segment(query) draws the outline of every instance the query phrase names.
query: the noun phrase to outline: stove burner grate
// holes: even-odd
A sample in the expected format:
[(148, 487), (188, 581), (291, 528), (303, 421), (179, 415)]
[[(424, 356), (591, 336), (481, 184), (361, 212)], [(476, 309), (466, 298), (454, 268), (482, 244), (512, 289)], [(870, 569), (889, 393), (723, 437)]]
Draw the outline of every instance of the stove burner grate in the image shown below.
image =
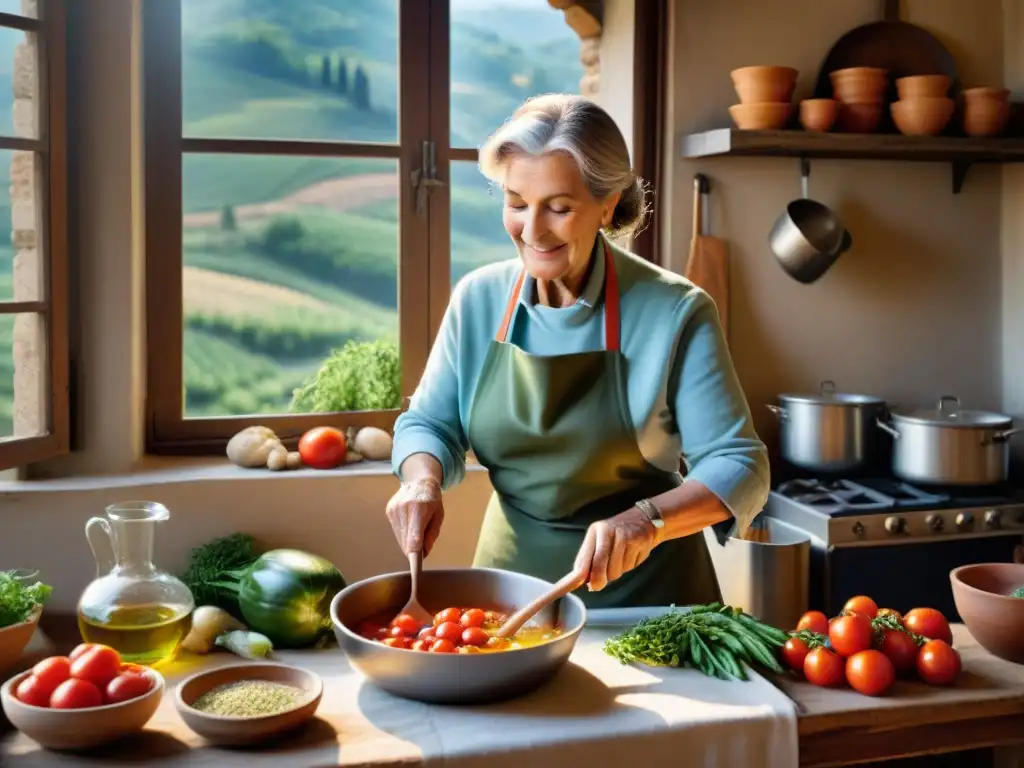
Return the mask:
[(781, 495), (797, 503), (812, 507), (826, 514), (835, 514), (880, 511), (898, 508), (915, 507), (922, 508), (947, 502), (950, 496), (929, 493), (896, 480), (868, 480), (856, 482), (847, 480), (794, 479), (780, 484), (776, 490)]

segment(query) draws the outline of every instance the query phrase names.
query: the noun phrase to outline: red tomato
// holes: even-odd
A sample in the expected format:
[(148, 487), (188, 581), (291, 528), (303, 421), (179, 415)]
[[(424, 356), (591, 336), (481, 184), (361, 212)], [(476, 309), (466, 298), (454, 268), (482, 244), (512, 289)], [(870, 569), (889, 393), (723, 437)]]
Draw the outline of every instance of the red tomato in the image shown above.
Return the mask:
[(904, 626), (911, 632), (924, 636), (925, 638), (942, 640), (952, 645), (952, 633), (948, 622), (939, 610), (931, 608), (915, 608), (908, 612), (903, 619)]
[(141, 665), (133, 663), (122, 663), (119, 670), (119, 675), (134, 674), (141, 675), (145, 674), (147, 668)]
[(808, 630), (823, 635), (828, 633), (829, 622), (825, 614), (819, 611), (809, 611), (802, 616), (797, 625), (796, 631)]
[(399, 635), (386, 638), (382, 643), (392, 648), (409, 649), (412, 644), (412, 639), (403, 635)]
[(447, 608), (437, 613), (434, 618), (434, 625), (437, 626), (446, 622), (459, 623), (462, 616), (462, 612), (460, 609), (452, 607), (453, 608)]
[(435, 641), (435, 638), (431, 637), (417, 640), (412, 643), (411, 649), (417, 651), (429, 651), (432, 645)]
[(47, 698), (56, 687), (70, 677), (71, 660), (64, 656), (55, 656), (40, 661), (32, 668), (32, 674), (39, 682), (43, 689), (47, 690)]
[(951, 645), (942, 640), (930, 640), (921, 647), (918, 654), (916, 664), (918, 673), (922, 680), (932, 685), (947, 685), (955, 680), (961, 670), (961, 656)]
[(418, 638), (423, 639), (429, 637), (433, 638), (435, 627), (430, 625), (429, 627), (425, 627), (420, 630), (417, 635)]
[(153, 684), (151, 678), (147, 675), (129, 673), (120, 675), (114, 678), (108, 685), (105, 692), (105, 703), (111, 704), (127, 701), (142, 696), (150, 690)]
[(850, 657), (857, 653), (870, 649), (872, 644), (872, 629), (870, 620), (861, 615), (839, 616), (832, 621), (828, 634), (833, 650), (842, 657)]
[(298, 450), (303, 464), (316, 469), (332, 469), (342, 464), (345, 460), (347, 453), (347, 445), (345, 436), (343, 432), (333, 427), (318, 427), (309, 430), (302, 435), (298, 444)]
[(415, 618), (407, 614), (401, 614), (392, 621), (392, 627), (400, 629), (402, 633), (407, 636), (414, 636), (420, 631), (421, 625)]
[(877, 650), (863, 650), (846, 659), (845, 676), (852, 688), (862, 694), (869, 696), (877, 696), (889, 689), (895, 678), (895, 670), (892, 664), (885, 654)]
[(918, 654), (918, 648), (915, 642), (907, 633), (898, 630), (884, 629), (881, 640), (878, 644), (878, 649), (889, 659), (898, 675), (902, 675), (915, 670)]
[(464, 645), (473, 646), (481, 646), (486, 644), (489, 638), (488, 634), (480, 627), (472, 626), (467, 628), (462, 632), (461, 641)]
[(486, 617), (484, 611), (478, 608), (471, 608), (464, 612), (460, 618), (460, 622), (463, 627), (481, 627), (484, 623)]
[(447, 640), (456, 645), (460, 644), (463, 631), (463, 627), (459, 624), (451, 621), (446, 621), (437, 626), (434, 633), (437, 638)]
[(100, 690), (96, 685), (89, 681), (81, 679), (71, 678), (60, 684), (53, 692), (50, 699), (50, 707), (61, 709), (76, 709), (100, 706), (103, 702)]
[(456, 647), (452, 642), (446, 639), (438, 639), (430, 646), (430, 652), (437, 653), (452, 653), (456, 652)]
[(388, 631), (388, 639), (406, 637), (407, 635), (405, 631), (401, 627), (397, 626), (391, 626)]
[(805, 658), (803, 670), (806, 678), (810, 683), (823, 687), (834, 687), (840, 685), (844, 679), (844, 663), (842, 658), (825, 647), (819, 647), (810, 651)]
[(783, 647), (782, 652), (783, 659), (790, 668), (796, 671), (803, 670), (804, 661), (810, 649), (806, 642), (799, 638), (791, 637), (786, 642)]
[(16, 698), (20, 701), (31, 706), (44, 707), (48, 707), (51, 693), (53, 689), (47, 689), (35, 676), (30, 674), (19, 683), (15, 691)]
[(121, 663), (120, 655), (114, 649), (104, 646), (97, 646), (87, 651), (72, 662), (70, 670), (72, 678), (90, 682), (99, 689), (105, 689), (106, 685), (119, 674)]
[(878, 613), (878, 608), (877, 604), (872, 598), (865, 596), (856, 596), (849, 599), (844, 606), (843, 613), (852, 613), (864, 615), (869, 619), (875, 618)]
[(69, 658), (72, 662), (89, 650), (96, 647), (101, 647), (100, 644), (92, 643), (82, 643), (75, 647), (69, 655)]

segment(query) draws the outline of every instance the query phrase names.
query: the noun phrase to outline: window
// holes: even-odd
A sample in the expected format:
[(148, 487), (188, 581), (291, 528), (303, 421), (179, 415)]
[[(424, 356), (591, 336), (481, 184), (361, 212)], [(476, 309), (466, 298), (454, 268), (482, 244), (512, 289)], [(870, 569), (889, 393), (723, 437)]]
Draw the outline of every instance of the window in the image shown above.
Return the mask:
[(145, 57), (148, 451), (160, 453), (220, 452), (228, 438), (246, 425), (266, 424), (287, 440), (318, 424), (391, 426), (418, 382), (455, 282), (476, 266), (513, 255), (501, 223), (500, 200), (476, 169), (476, 148), (528, 95), (555, 90), (578, 92), (585, 74), (579, 36), (566, 22), (566, 14), (543, 0), (169, 0), (145, 3)]
[(65, 9), (63, 0), (0, 0), (0, 89), (14, 97), (0, 100), (0, 174), (10, 181), (0, 187), (0, 415), (0, 468), (24, 466), (69, 451), (66, 209), (67, 201), (65, 123)]

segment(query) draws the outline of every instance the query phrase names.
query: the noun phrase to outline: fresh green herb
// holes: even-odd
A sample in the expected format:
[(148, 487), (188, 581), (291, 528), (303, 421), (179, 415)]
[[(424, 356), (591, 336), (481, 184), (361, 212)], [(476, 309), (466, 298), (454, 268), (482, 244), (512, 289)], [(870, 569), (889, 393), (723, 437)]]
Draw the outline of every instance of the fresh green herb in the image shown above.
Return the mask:
[(343, 348), (334, 352), (303, 387), (295, 390), (290, 408), (291, 412), (329, 412), (397, 409), (401, 407), (401, 369), (398, 349), (394, 343), (383, 341), (366, 342), (349, 340)]
[(1024, 584), (1012, 592), (1010, 596), (1014, 598), (1020, 599), (1024, 599)]
[(241, 533), (234, 533), (227, 536), (215, 539), (199, 547), (195, 548), (190, 552), (189, 564), (181, 580), (190, 588), (197, 605), (212, 605), (221, 607), (230, 612), (237, 612), (236, 591), (223, 583), (234, 570), (246, 567), (255, 561), (258, 556), (254, 549), (252, 536)]
[(786, 643), (789, 634), (762, 622), (738, 608), (713, 603), (694, 606), (688, 611), (674, 610), (659, 616), (646, 618), (627, 631), (606, 641), (604, 651), (624, 664), (637, 662), (653, 666), (693, 667), (707, 675), (726, 680), (735, 679), (748, 680), (745, 667), (761, 666), (777, 673), (784, 671), (776, 658), (777, 649)]
[(40, 607), (45, 603), (52, 591), (52, 587), (41, 582), (27, 583), (36, 573), (26, 574), (14, 570), (9, 571), (0, 571), (0, 628), (11, 626), (25, 621)]

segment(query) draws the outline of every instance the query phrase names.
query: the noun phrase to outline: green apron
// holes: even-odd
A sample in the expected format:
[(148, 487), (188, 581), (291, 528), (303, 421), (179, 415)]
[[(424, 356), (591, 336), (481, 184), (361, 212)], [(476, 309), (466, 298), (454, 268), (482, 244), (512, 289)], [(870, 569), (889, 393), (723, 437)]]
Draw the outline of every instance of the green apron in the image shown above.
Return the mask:
[[(570, 572), (589, 524), (626, 511), (638, 500), (666, 492), (682, 483), (680, 474), (653, 467), (641, 453), (630, 418), (626, 390), (626, 360), (619, 350), (619, 291), (614, 259), (608, 244), (602, 241), (606, 268), (604, 296), (605, 350), (550, 356), (531, 355), (506, 341), (516, 313), (525, 273), (521, 273), (513, 289), (501, 327), (490, 347), (475, 391), (467, 430), (469, 442), (480, 463), (489, 470), (494, 492), (486, 511), (473, 566), (499, 568), (524, 573), (554, 582)], [(720, 600), (719, 587), (702, 531), (687, 537), (666, 541), (654, 549), (646, 561), (595, 593), (583, 586), (577, 593), (589, 608), (705, 603)]]

